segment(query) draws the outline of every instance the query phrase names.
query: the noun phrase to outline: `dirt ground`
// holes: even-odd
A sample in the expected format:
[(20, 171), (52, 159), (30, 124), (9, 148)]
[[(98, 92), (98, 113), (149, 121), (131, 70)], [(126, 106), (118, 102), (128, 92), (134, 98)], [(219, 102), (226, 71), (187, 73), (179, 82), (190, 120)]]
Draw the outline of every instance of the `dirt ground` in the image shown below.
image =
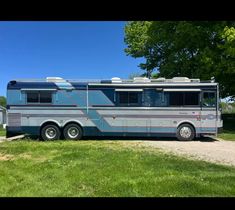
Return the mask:
[(4, 141), (6, 138), (4, 136), (0, 136), (0, 142)]
[(208, 138), (203, 141), (194, 141), (184, 142), (173, 140), (163, 140), (152, 141), (154, 140), (148, 141), (138, 141), (138, 145), (143, 146), (154, 148), (158, 148), (167, 152), (170, 152), (179, 155), (183, 156), (187, 156), (189, 158), (197, 159), (217, 163), (233, 166), (235, 166), (235, 142), (232, 141), (216, 140)]

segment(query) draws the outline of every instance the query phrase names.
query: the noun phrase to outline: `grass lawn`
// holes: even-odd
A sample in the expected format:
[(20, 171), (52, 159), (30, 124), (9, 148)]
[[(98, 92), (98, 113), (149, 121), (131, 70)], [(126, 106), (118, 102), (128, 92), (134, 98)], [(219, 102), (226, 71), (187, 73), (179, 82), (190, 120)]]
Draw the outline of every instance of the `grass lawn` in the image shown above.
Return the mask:
[(121, 141), (65, 141), (43, 142), (28, 140), (23, 140), (15, 142), (5, 142), (0, 144), (0, 196), (103, 196), (176, 196), (235, 196), (235, 168), (206, 162), (189, 160), (184, 158), (162, 153), (155, 149), (154, 151), (146, 148), (135, 147), (135, 151), (131, 146), (124, 146), (129, 142)]
[(6, 134), (6, 130), (1, 127), (3, 126), (0, 126), (0, 136), (5, 136)]
[(224, 116), (223, 123), (223, 133), (219, 134), (218, 137), (223, 139), (226, 140), (231, 140), (235, 141), (235, 118), (233, 117), (226, 116), (225, 118)]

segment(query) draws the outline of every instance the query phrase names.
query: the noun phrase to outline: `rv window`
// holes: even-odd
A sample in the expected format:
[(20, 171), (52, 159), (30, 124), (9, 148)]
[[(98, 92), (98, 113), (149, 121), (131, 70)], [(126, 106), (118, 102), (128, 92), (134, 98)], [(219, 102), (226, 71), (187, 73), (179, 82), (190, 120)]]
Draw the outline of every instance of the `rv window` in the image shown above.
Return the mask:
[(203, 94), (202, 105), (206, 107), (215, 107), (216, 105), (216, 96), (215, 92), (204, 92)]
[(174, 106), (183, 106), (183, 92), (169, 92), (169, 105)]
[(138, 92), (129, 92), (129, 103), (132, 104), (138, 103)]
[(199, 104), (199, 92), (169, 92), (169, 105), (172, 106), (198, 106)]
[(27, 103), (39, 103), (39, 96), (38, 92), (28, 92), (27, 95)]
[(137, 92), (120, 92), (117, 94), (119, 99), (118, 98), (119, 105), (130, 106), (135, 106), (139, 104), (140, 96), (141, 93)]
[(199, 105), (199, 92), (185, 92), (184, 99), (184, 105)]
[(52, 103), (52, 93), (50, 92), (42, 91), (44, 92), (40, 92), (40, 103)]
[(119, 92), (119, 103), (122, 104), (128, 104), (128, 92)]
[(39, 92), (28, 92), (27, 95), (27, 103), (52, 103), (52, 92), (46, 91), (41, 91)]

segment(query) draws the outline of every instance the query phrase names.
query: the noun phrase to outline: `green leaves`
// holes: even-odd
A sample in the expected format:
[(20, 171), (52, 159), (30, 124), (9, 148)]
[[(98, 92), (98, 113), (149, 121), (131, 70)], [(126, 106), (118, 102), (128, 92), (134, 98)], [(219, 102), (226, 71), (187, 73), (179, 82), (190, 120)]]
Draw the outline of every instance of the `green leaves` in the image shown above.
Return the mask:
[(4, 96), (0, 96), (0, 106), (6, 107), (6, 98)]
[(146, 74), (150, 76), (154, 71), (158, 71), (159, 75), (164, 77), (185, 76), (192, 78), (199, 78), (203, 80), (208, 80), (213, 76), (215, 77), (216, 81), (220, 83), (222, 96), (235, 96), (235, 83), (234, 85), (235, 73), (235, 22), (229, 21), (145, 21), (131, 21), (133, 22), (128, 22), (125, 28), (125, 41), (127, 45), (125, 52), (129, 55), (135, 58), (140, 57), (144, 57), (147, 61), (139, 65), (140, 68), (146, 71)]
[(226, 41), (231, 42), (235, 41), (235, 28), (233, 27), (229, 28), (227, 25), (224, 29), (223, 33), (222, 34), (222, 39), (223, 37)]
[(125, 50), (126, 53), (136, 58), (137, 57), (142, 57), (147, 53), (148, 49), (148, 43), (150, 38), (147, 33), (149, 28), (152, 23), (149, 21), (134, 21), (132, 22), (128, 22), (125, 28), (125, 34), (129, 34), (124, 38), (125, 43), (129, 46)]

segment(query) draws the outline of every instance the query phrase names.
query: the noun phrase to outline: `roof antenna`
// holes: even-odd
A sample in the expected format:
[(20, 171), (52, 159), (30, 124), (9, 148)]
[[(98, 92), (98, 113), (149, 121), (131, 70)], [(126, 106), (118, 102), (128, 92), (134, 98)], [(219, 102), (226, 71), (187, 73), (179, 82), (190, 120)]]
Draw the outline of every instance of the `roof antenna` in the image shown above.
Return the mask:
[(211, 77), (211, 83), (214, 83), (215, 81), (215, 77), (213, 77), (215, 76)]

